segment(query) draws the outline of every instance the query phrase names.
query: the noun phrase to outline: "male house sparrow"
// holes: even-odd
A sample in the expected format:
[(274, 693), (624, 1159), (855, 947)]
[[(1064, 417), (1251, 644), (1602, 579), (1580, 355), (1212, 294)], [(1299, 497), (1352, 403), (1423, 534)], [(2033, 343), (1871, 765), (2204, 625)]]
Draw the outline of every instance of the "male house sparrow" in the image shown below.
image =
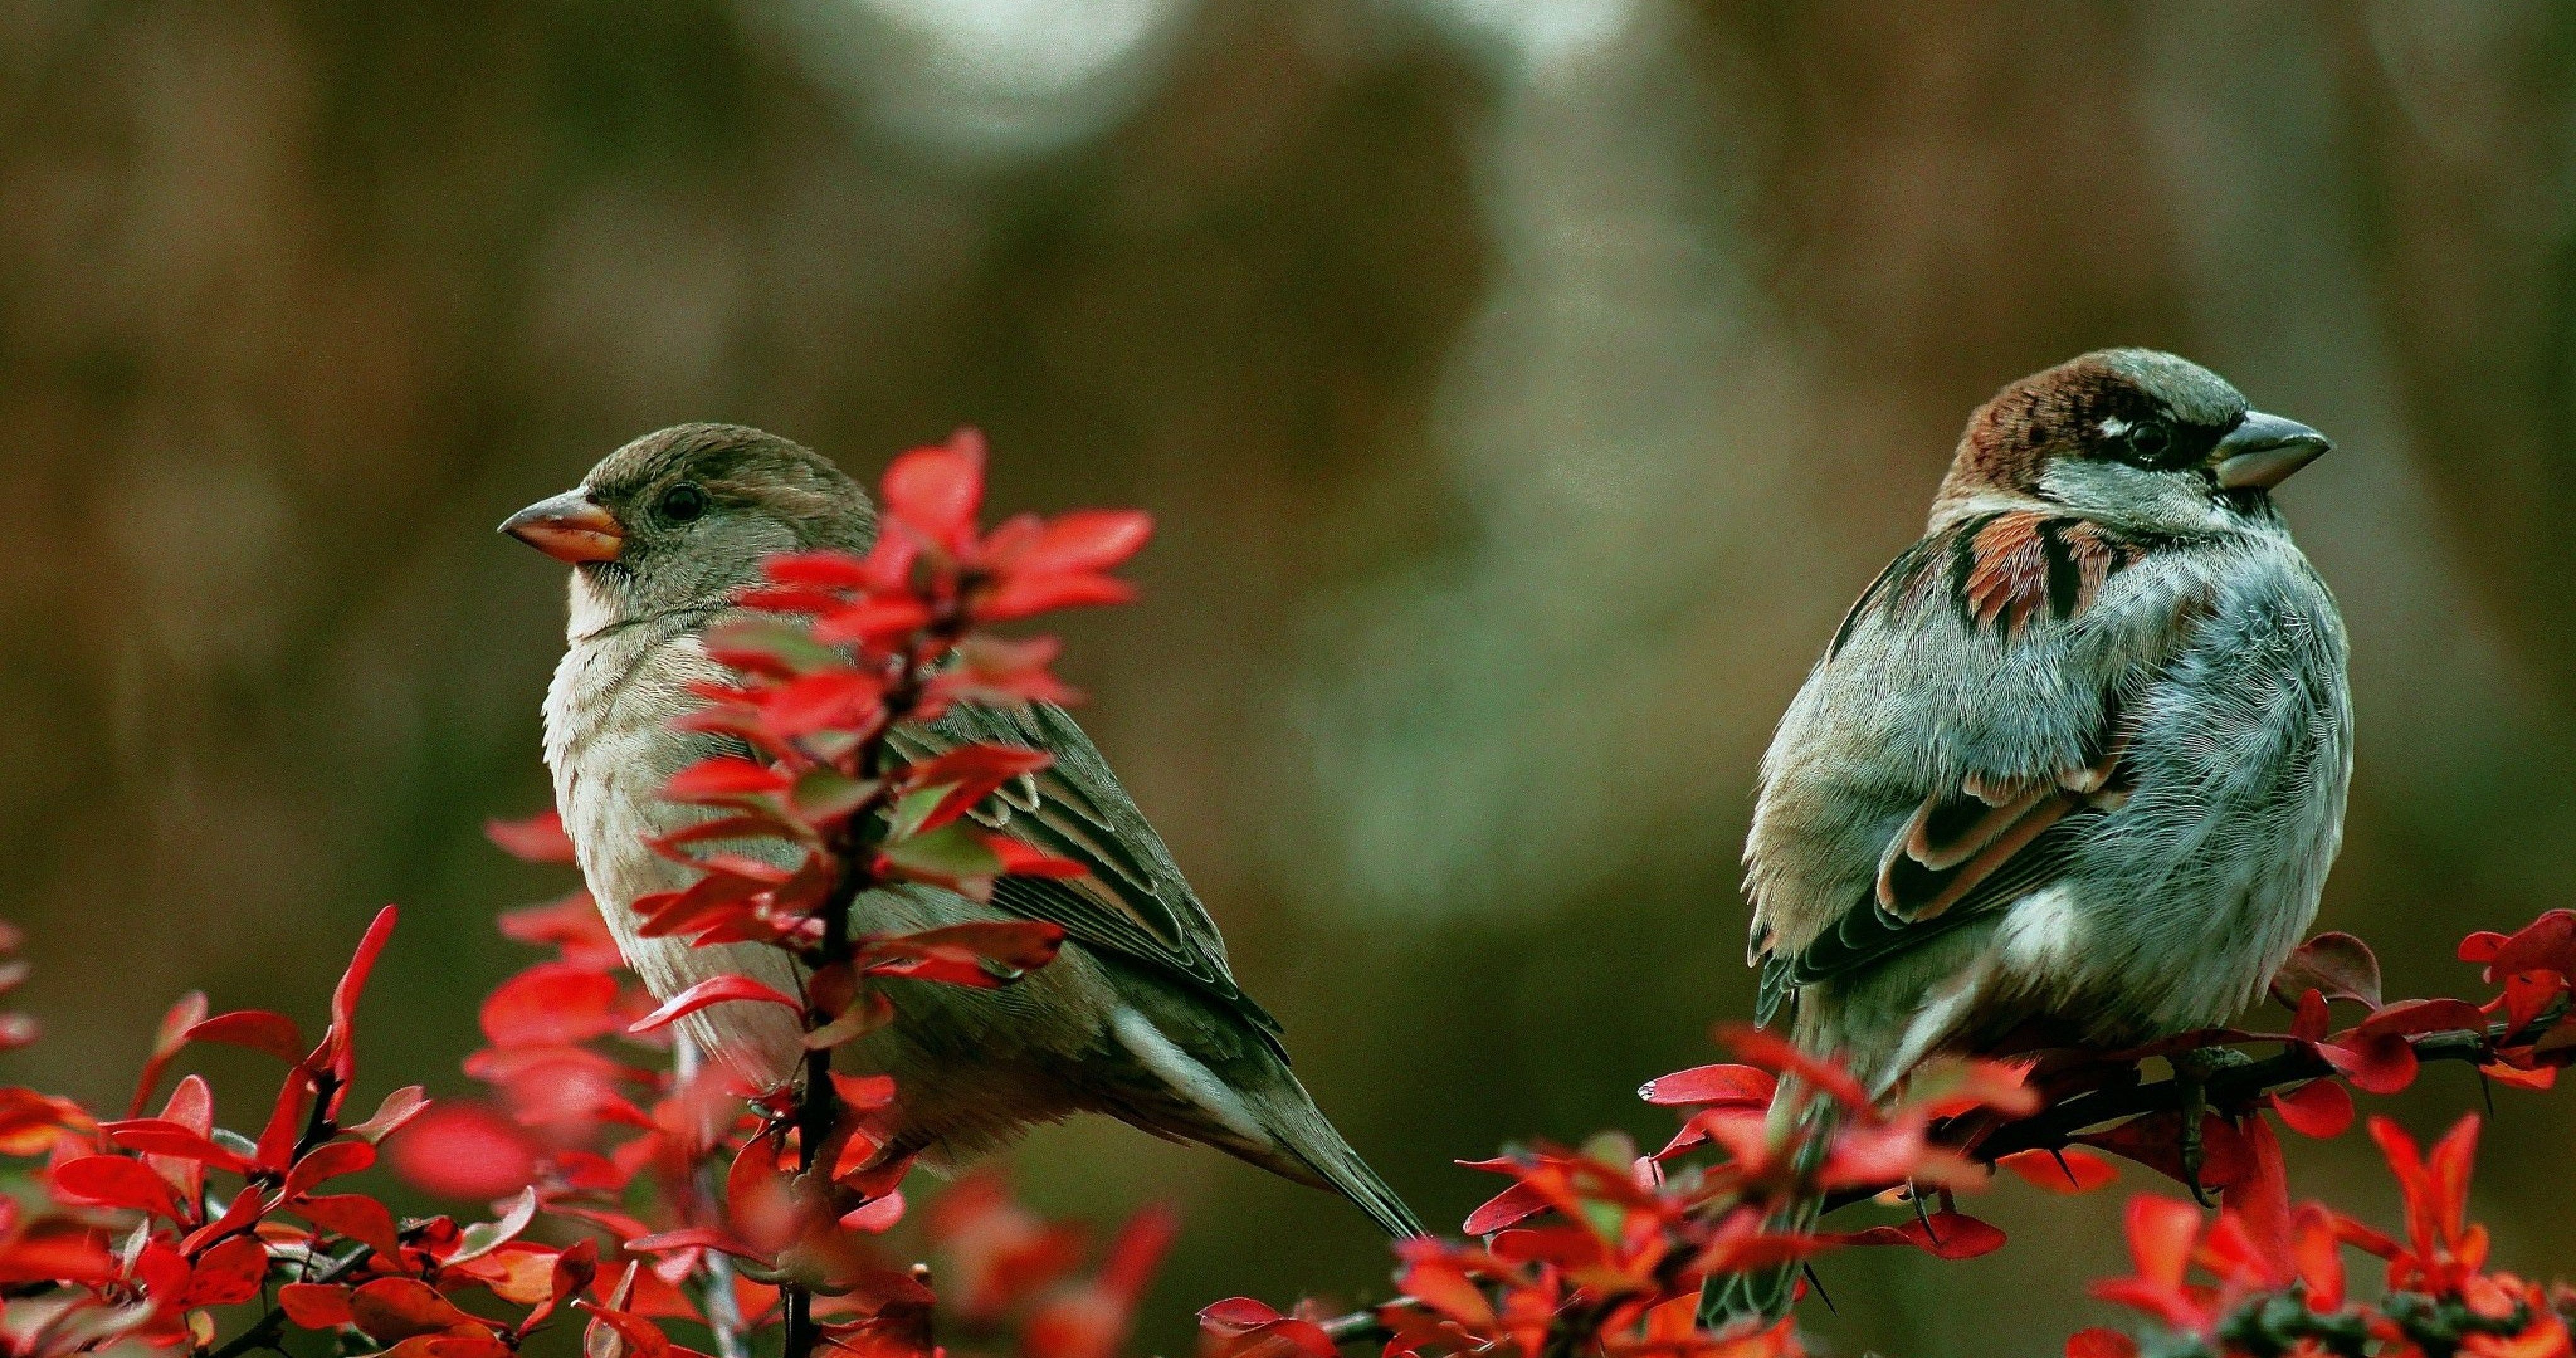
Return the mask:
[[(1029, 1124), (1100, 1111), (1164, 1137), (1206, 1143), (1295, 1181), (1340, 1191), (1393, 1235), (1420, 1235), (1418, 1221), (1328, 1123), (1290, 1070), (1276, 1021), (1235, 985), (1217, 929), (1153, 830), (1082, 731), (1063, 711), (1040, 703), (1022, 711), (969, 707), (897, 733), (904, 754), (918, 759), (975, 739), (1045, 750), (1054, 766), (997, 795), (987, 810), (1004, 832), (1089, 869), (1080, 879), (1002, 878), (989, 906), (918, 884), (869, 892), (855, 906), (857, 931), (889, 931), (1012, 917), (1053, 921), (1067, 934), (1057, 961), (995, 991), (893, 981), (896, 1021), (843, 1051), (843, 1064), (895, 1076), (901, 1093), (893, 1148), (949, 1160), (995, 1146)], [(627, 961), (660, 998), (721, 972), (746, 974), (792, 994), (800, 979), (787, 953), (751, 943), (702, 948), (638, 934), (635, 899), (686, 885), (689, 874), (642, 844), (703, 814), (658, 797), (670, 775), (716, 750), (718, 737), (673, 731), (670, 720), (697, 705), (690, 682), (725, 678), (702, 641), (771, 554), (802, 548), (869, 549), (877, 527), (868, 495), (829, 461), (790, 441), (737, 425), (689, 424), (646, 435), (603, 459), (577, 489), (522, 510), (502, 529), (573, 566), (569, 643), (545, 702), (546, 755), (580, 864)], [(774, 1005), (718, 1005), (687, 1020), (692, 1038), (763, 1089), (790, 1079), (802, 1053), (797, 1022)]]
[(2330, 447), (2314, 429), (2258, 411), (2216, 374), (2167, 353), (2125, 348), (2085, 355), (2012, 384), (1972, 415), (1920, 541), (1900, 554), (1857, 600), (1786, 714), (1765, 759), (1745, 862), (1763, 1023), (1787, 1009), (1800, 1047), (1840, 1058), (1873, 1092), (1885, 1092), (1929, 1054), (2039, 1045), (2124, 1047), (2223, 1022), (2256, 998), (2312, 920), (2340, 837), (2352, 753), (2344, 626), (2330, 592), (2294, 545), (2267, 491)]

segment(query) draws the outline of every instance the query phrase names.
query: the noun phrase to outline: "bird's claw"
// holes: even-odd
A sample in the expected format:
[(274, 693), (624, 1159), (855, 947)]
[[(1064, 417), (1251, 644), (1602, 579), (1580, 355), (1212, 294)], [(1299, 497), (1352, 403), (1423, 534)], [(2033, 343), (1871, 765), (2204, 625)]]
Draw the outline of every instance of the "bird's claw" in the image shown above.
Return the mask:
[(2204, 1127), (2209, 1107), (2207, 1093), (2209, 1079), (2222, 1070), (2249, 1063), (2251, 1058), (2231, 1048), (2216, 1047), (2175, 1054), (2169, 1058), (2181, 1096), (2179, 1151), (2183, 1180), (2195, 1201), (2204, 1208), (2215, 1207), (2201, 1178), (2205, 1158)]

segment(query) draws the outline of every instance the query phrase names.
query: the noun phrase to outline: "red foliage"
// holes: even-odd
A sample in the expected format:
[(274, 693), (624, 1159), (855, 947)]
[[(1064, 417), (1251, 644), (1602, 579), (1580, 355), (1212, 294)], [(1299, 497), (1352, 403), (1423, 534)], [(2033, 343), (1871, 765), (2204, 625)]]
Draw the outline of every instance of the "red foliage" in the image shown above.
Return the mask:
[[(2391, 1121), (2374, 1117), (2370, 1126), (2404, 1192), (2409, 1228), (2405, 1244), (2314, 1202), (2300, 1207), (2283, 1232), (2270, 1232), (2233, 1207), (2208, 1220), (2191, 1204), (2141, 1195), (2130, 1204), (2127, 1229), (2135, 1273), (2096, 1285), (2094, 1294), (2147, 1315), (2171, 1336), (2156, 1352), (2197, 1352), (2225, 1358), (2281, 1354), (2343, 1354), (2411, 1358), (2453, 1353), (2484, 1358), (2566, 1358), (2572, 1351), (2564, 1299), (2512, 1275), (2485, 1271), (2486, 1233), (2464, 1217), (2477, 1125), (2475, 1116), (2465, 1118), (2426, 1155)], [(2342, 1256), (2348, 1246), (2388, 1260), (2387, 1294), (2369, 1306), (2349, 1299)], [(2108, 1330), (2088, 1330), (2069, 1340), (2068, 1358), (2131, 1358), (2142, 1350), (2134, 1341)]]
[[(358, 943), (315, 1044), (290, 1017), (183, 997), (165, 1013), (120, 1118), (27, 1088), (0, 1088), (0, 1154), (23, 1160), (43, 1199), (0, 1199), (0, 1358), (49, 1358), (124, 1344), (235, 1358), (298, 1326), (402, 1358), (509, 1358), (540, 1325), (580, 1321), (589, 1358), (696, 1358), (663, 1324), (707, 1325), (719, 1342), (780, 1328), (788, 1354), (928, 1355), (942, 1325), (960, 1345), (1036, 1358), (1114, 1358), (1177, 1228), (1167, 1209), (1142, 1209), (1103, 1245), (1017, 1205), (994, 1174), (964, 1178), (916, 1214), (938, 1269), (900, 1267), (884, 1238), (909, 1212), (884, 1118), (904, 1095), (892, 1080), (828, 1071), (778, 1090), (742, 1090), (672, 1047), (669, 1024), (714, 1003), (793, 1008), (818, 1053), (890, 1021), (883, 979), (1001, 987), (1054, 960), (1062, 932), (1032, 921), (851, 937), (844, 907), (861, 890), (914, 881), (986, 897), (998, 876), (1075, 869), (979, 827), (978, 804), (1047, 764), (1033, 751), (975, 744), (909, 762), (887, 736), (961, 702), (1067, 701), (1051, 638), (999, 638), (990, 625), (1132, 595), (1110, 572), (1146, 540), (1143, 515), (1095, 511), (981, 527), (983, 443), (966, 433), (895, 460), (883, 481), (884, 531), (866, 556), (821, 552), (775, 558), (709, 652), (736, 672), (686, 725), (739, 738), (756, 757), (713, 757), (680, 772), (666, 792), (716, 815), (654, 845), (698, 872), (690, 887), (639, 902), (651, 934), (786, 948), (810, 978), (796, 994), (728, 974), (655, 1004), (629, 974), (586, 892), (503, 915), (503, 933), (552, 953), (494, 990), (476, 1016), (487, 1044), (466, 1062), (493, 1100), (433, 1105), (415, 1085), (349, 1122), (363, 989), (396, 921), (388, 906)], [(1577, 1353), (1616, 1358), (1787, 1358), (1803, 1351), (1791, 1322), (1703, 1325), (1701, 1291), (1727, 1274), (1799, 1266), (1842, 1248), (1899, 1244), (1952, 1260), (2004, 1248), (2003, 1233), (1956, 1207), (2003, 1169), (2045, 1193), (2091, 1192), (2117, 1179), (2105, 1151), (2221, 1194), (2217, 1215), (2175, 1199), (2136, 1197), (2125, 1222), (2133, 1271), (2095, 1289), (2155, 1327), (2146, 1344), (2103, 1328), (2070, 1339), (2070, 1358), (2181, 1354), (2359, 1358), (2570, 1358), (2570, 1297), (2490, 1268), (2488, 1234), (2466, 1218), (2475, 1118), (2424, 1149), (2385, 1117), (2367, 1123), (2407, 1201), (2396, 1236), (2290, 1194), (2290, 1170), (2270, 1119), (2315, 1138), (2342, 1135), (2356, 1118), (2353, 1094), (2403, 1090), (2429, 1059), (2469, 1059), (2496, 1083), (2544, 1089), (2576, 1054), (2576, 913), (2554, 910), (2513, 934), (2473, 934), (2459, 949), (2494, 991), (2487, 999), (2384, 1000), (2376, 957), (2346, 934), (2311, 939), (2274, 980), (2288, 1031), (2194, 1033), (2146, 1051), (1939, 1065), (1876, 1101), (1845, 1071), (1767, 1032), (1721, 1028), (1734, 1060), (1664, 1075), (1639, 1092), (1682, 1124), (1652, 1155), (1610, 1135), (1576, 1149), (1542, 1146), (1473, 1165), (1510, 1181), (1463, 1224), (1473, 1243), (1417, 1238), (1396, 1246), (1397, 1298), (1353, 1316), (1231, 1298), (1200, 1312), (1206, 1358), (1328, 1358), (1362, 1335), (1392, 1358)], [(256, 1126), (219, 1127), (206, 1080), (170, 1069), (204, 1041), (262, 1051), (286, 1067)], [(2208, 1102), (2149, 1098), (2140, 1063), (2192, 1049), (2277, 1047), (2256, 1077), (2211, 1076)], [(363, 1185), (379, 1159), (438, 1197), (486, 1204), (488, 1219), (400, 1219)], [(497, 845), (533, 863), (570, 864), (574, 849), (552, 814), (487, 827)], [(2345, 1250), (2385, 1261), (2384, 1298), (2364, 1305), (2346, 1289)], [(1889, 1216), (1844, 1230), (1790, 1223), (1875, 1198)], [(32, 1039), (33, 1020), (0, 1012), (0, 1050)], [(22, 980), (24, 964), (0, 961), (0, 992)]]

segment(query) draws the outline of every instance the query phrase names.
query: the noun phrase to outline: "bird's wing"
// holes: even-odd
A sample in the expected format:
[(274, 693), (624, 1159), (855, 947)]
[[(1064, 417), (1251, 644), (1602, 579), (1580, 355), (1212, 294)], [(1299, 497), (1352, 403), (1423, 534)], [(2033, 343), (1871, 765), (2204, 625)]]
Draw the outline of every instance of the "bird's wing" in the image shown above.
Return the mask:
[(1794, 952), (1775, 952), (1762, 958), (1758, 1020), (1767, 1024), (1784, 999), (1799, 987), (1864, 969), (2045, 887), (2061, 873), (2070, 849), (2091, 821), (2115, 809), (2127, 792), (2117, 738), (2096, 762), (2067, 769), (2055, 779), (1997, 786), (1972, 775), (1957, 787), (1927, 797), (1887, 845), (1871, 892), (1844, 911), (1832, 926)]
[(1044, 751), (1053, 758), (1051, 767), (1014, 782), (977, 809), (977, 819), (1038, 849), (1082, 865), (1087, 874), (1078, 878), (1005, 877), (996, 882), (992, 905), (1013, 915), (1055, 923), (1083, 945), (1164, 971), (1245, 1017), (1276, 1046), (1279, 1023), (1239, 988), (1230, 973), (1221, 935), (1156, 833), (1079, 726), (1061, 708), (1034, 703), (1021, 710), (961, 704), (936, 723), (906, 725), (893, 736), (896, 749), (908, 759), (924, 760), (975, 741)]
[[(2130, 730), (2107, 693), (2100, 723), (2083, 757), (2050, 774), (2010, 776), (1995, 770), (1971, 770), (1928, 792), (1883, 847), (1872, 887), (1840, 912), (1830, 926), (1795, 950), (1776, 949), (1758, 909), (1753, 950), (1761, 970), (1757, 1018), (1766, 1024), (1797, 988), (1864, 969), (2044, 887), (2062, 873), (2069, 849), (2089, 823), (2124, 802), (2130, 782), (2122, 762)], [(1963, 624), (2020, 645), (2029, 631), (2068, 620), (2088, 606), (2104, 581), (2136, 559), (2137, 549), (2089, 523), (2026, 513), (1986, 515), (1924, 540), (1900, 555), (1855, 603), (1828, 651), (1830, 665), (1861, 620), (1886, 610), (1926, 607), (1954, 610)]]

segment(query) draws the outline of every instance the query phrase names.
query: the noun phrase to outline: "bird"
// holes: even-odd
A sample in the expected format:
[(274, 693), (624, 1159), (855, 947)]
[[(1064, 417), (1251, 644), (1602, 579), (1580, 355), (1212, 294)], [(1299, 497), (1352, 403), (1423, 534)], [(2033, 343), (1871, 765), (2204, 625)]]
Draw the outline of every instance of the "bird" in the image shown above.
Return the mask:
[[(904, 723), (890, 741), (911, 760), (980, 740), (1045, 752), (1052, 765), (1015, 781), (977, 810), (1004, 833), (1086, 869), (1079, 879), (1002, 878), (987, 904), (922, 884), (866, 891), (852, 908), (854, 933), (895, 932), (977, 921), (1042, 920), (1063, 928), (1060, 956), (1007, 988), (975, 989), (918, 981), (886, 980), (894, 1021), (835, 1053), (836, 1068), (895, 1077), (889, 1152), (946, 1168), (1005, 1143), (1026, 1127), (1086, 1112), (1107, 1114), (1163, 1138), (1205, 1144), (1300, 1183), (1340, 1192), (1392, 1236), (1421, 1236), (1420, 1221), (1329, 1123), (1291, 1070), (1279, 1023), (1235, 982), (1220, 932), (1160, 838), (1083, 731), (1059, 706), (1037, 702), (1018, 709), (960, 704), (934, 723)], [(608, 454), (574, 488), (511, 515), (500, 530), (572, 566), (566, 648), (544, 700), (544, 754), (578, 863), (626, 962), (662, 1000), (707, 977), (734, 972), (796, 994), (800, 965), (783, 949), (741, 943), (704, 947), (640, 934), (637, 899), (686, 886), (692, 874), (643, 843), (705, 815), (657, 795), (673, 773), (724, 748), (723, 737), (675, 730), (671, 722), (701, 702), (691, 685), (729, 677), (706, 649), (708, 629), (741, 614), (735, 596), (759, 582), (765, 558), (819, 548), (865, 554), (879, 528), (871, 497), (832, 461), (789, 439), (744, 426), (692, 422), (645, 435)], [(778, 1006), (727, 1003), (690, 1016), (685, 1033), (755, 1091), (779, 1088), (800, 1068), (800, 1023)]]
[[(2122, 1049), (2222, 1023), (2256, 1000), (2313, 920), (2340, 839), (2353, 758), (2346, 629), (2330, 589), (2298, 549), (2270, 492), (2332, 446), (2312, 427), (2259, 411), (2218, 374), (2167, 352), (2125, 347), (2089, 353), (2011, 383), (1972, 414), (1934, 498), (1926, 530), (1859, 594), (1787, 710), (1762, 761), (1744, 861), (1759, 1023), (1781, 1024), (1802, 1051), (1839, 1061), (1877, 1098), (1932, 1057), (2052, 1048)], [(1780, 1314), (1791, 1278), (1785, 1272), (1739, 1284), (1734, 1309)]]

